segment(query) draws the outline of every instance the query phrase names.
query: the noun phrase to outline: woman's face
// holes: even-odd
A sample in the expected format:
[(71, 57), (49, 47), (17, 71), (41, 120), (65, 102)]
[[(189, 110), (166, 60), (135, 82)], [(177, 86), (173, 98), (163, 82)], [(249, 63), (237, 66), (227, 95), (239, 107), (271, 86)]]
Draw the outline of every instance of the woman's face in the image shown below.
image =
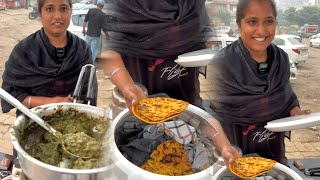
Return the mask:
[(242, 40), (245, 46), (249, 51), (251, 55), (253, 54), (265, 52), (267, 48), (273, 39), (275, 35), (276, 25), (276, 19), (273, 13), (272, 7), (270, 5), (267, 1), (260, 1), (253, 0), (255, 1), (250, 2), (245, 10), (245, 15), (241, 20), (239, 28)]
[(68, 5), (68, 0), (45, 0), (44, 6), (41, 9), (41, 15), (40, 13), (42, 23), (44, 28), (45, 32), (53, 36), (58, 36), (64, 33), (66, 33), (66, 29), (67, 29), (70, 23), (71, 13), (72, 13), (69, 3)]

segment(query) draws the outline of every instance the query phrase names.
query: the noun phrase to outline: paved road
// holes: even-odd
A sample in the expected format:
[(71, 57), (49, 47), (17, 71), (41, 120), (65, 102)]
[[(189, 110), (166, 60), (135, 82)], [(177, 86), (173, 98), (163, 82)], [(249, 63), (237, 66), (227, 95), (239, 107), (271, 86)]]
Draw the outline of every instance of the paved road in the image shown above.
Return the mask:
[[(287, 155), (288, 158), (320, 158), (320, 135), (319, 128), (307, 128), (309, 129), (296, 130), (292, 132), (292, 137), (291, 141), (286, 141), (286, 145)], [(10, 128), (12, 124), (15, 119), (15, 109), (6, 114), (0, 113), (0, 151), (5, 153), (12, 154), (12, 145), (10, 139)], [(98, 103), (98, 107), (102, 108), (106, 108), (110, 105), (111, 99), (111, 92), (114, 86), (110, 82), (109, 80), (105, 79), (103, 74), (101, 70), (98, 70), (97, 75), (99, 83), (99, 90), (98, 95), (99, 99)], [(204, 79), (201, 75), (200, 79), (201, 83), (201, 94), (202, 98), (207, 100), (211, 99), (210, 92), (213, 90), (212, 81), (210, 78), (210, 66), (208, 69), (208, 78)], [(2, 74), (3, 69), (3, 65), (9, 54), (5, 54), (1, 60), (0, 74)], [(309, 135), (312, 134), (312, 136)]]

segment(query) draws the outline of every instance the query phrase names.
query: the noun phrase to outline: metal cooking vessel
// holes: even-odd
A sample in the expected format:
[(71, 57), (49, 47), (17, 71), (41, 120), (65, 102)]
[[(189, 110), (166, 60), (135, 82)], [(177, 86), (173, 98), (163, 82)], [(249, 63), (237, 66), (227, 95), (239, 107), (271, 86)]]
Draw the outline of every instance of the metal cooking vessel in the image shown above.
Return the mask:
[[(296, 172), (286, 166), (279, 163), (276, 163), (271, 170), (267, 172), (265, 176), (253, 178), (250, 178), (250, 180), (303, 180)], [(224, 166), (212, 177), (212, 180), (234, 179), (241, 179), (236, 177), (226, 168), (228, 167)]]
[[(116, 148), (114, 152), (114, 156), (118, 159), (117, 166), (128, 176), (127, 180), (164, 180), (162, 179), (171, 180), (210, 180), (213, 175), (222, 167), (218, 159), (211, 157), (213, 165), (206, 169), (200, 172), (194, 174), (182, 176), (169, 176), (161, 175), (153, 173), (146, 171), (135, 165), (125, 158), (117, 147)], [(198, 132), (202, 132), (205, 134), (200, 138), (210, 152), (213, 154), (215, 148), (207, 138), (205, 133), (208, 132), (208, 127), (212, 129), (212, 124), (216, 123), (214, 118), (210, 114), (203, 110), (193, 105), (189, 105), (186, 109), (182, 114), (178, 116), (179, 119), (184, 121), (196, 128)], [(119, 137), (119, 130), (121, 126), (126, 120), (128, 118), (132, 116), (128, 109), (125, 109), (114, 119), (112, 124), (114, 132), (114, 141), (112, 141), (113, 145), (117, 146), (117, 143), (122, 141)]]
[[(21, 137), (21, 134), (27, 126), (34, 122), (28, 119), (24, 115), (20, 115), (14, 122), (12, 127), (10, 131), (11, 137), (12, 142), (14, 147), (17, 151), (19, 162), (24, 173), (29, 179), (38, 180), (89, 180), (93, 180), (114, 179), (118, 179), (116, 176), (117, 168), (114, 164), (108, 165), (104, 167), (92, 169), (77, 170), (71, 169), (62, 168), (46, 164), (34, 158), (27, 154), (21, 146), (19, 142)], [(110, 110), (105, 110), (92, 106), (82, 104), (70, 103), (57, 103), (53, 104), (49, 104), (30, 109), (34, 112), (41, 117), (55, 112), (59, 106), (65, 109), (71, 108), (75, 108), (79, 111), (87, 113), (93, 117), (100, 117), (104, 116), (106, 120), (110, 120)], [(113, 139), (112, 135), (114, 134), (110, 133), (110, 140)], [(111, 128), (109, 132), (114, 132)]]

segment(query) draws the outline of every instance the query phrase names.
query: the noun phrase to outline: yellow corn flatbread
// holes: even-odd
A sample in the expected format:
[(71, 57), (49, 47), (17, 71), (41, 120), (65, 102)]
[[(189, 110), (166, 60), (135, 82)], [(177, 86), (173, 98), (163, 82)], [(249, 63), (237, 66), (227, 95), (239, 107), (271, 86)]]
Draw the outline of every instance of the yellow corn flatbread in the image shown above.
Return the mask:
[(182, 144), (179, 143), (173, 140), (169, 140), (164, 142), (157, 147), (151, 154), (149, 159), (140, 166), (143, 169), (153, 173), (172, 176), (179, 176), (184, 175), (193, 174), (192, 166), (184, 149)]
[(241, 178), (253, 178), (263, 174), (269, 171), (275, 165), (276, 161), (269, 159), (261, 157), (242, 157), (235, 159), (235, 161), (228, 166), (230, 171), (237, 176)]
[(154, 98), (149, 98), (141, 99), (138, 104), (132, 107), (132, 111), (135, 116), (141, 120), (149, 124), (157, 124), (171, 119), (177, 116), (185, 110), (189, 104), (189, 103), (184, 101), (171, 98), (161, 97), (158, 97)]

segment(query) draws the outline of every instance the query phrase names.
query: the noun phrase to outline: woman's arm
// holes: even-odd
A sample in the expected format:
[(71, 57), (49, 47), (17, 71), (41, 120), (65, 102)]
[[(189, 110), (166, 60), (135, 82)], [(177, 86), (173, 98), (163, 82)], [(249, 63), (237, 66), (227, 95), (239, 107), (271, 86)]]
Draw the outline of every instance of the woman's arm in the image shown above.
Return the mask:
[(127, 71), (120, 54), (118, 52), (110, 50), (108, 50), (103, 52), (101, 56), (102, 58), (102, 64), (104, 71), (105, 75), (109, 77), (114, 85), (123, 93), (127, 103), (127, 105), (131, 111), (131, 106), (137, 103), (141, 99), (145, 97), (144, 93), (143, 93), (142, 89), (135, 85), (135, 84), (128, 71)]
[(70, 95), (66, 97), (62, 97), (58, 96), (54, 97), (34, 96), (28, 95), (22, 102), (26, 107), (31, 108), (42, 105), (52, 103), (68, 102), (72, 102), (73, 100), (74, 99)]
[(297, 106), (295, 107), (294, 108), (290, 110), (290, 116), (293, 116), (306, 114), (310, 114), (312, 112), (309, 110), (302, 110)]
[(208, 127), (206, 131), (208, 132), (206, 132), (208, 135), (208, 139), (211, 141), (221, 154), (224, 159), (226, 165), (234, 161), (236, 158), (241, 156), (237, 149), (231, 145), (224, 132), (222, 128), (220, 123), (215, 119), (209, 119), (210, 125), (213, 127)]

